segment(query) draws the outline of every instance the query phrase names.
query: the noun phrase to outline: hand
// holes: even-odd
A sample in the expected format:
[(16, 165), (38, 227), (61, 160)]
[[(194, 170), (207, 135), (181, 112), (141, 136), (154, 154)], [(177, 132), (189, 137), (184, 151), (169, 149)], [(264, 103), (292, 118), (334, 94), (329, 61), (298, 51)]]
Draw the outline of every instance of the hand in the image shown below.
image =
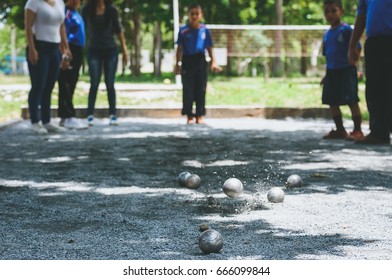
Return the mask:
[(128, 65), (129, 60), (129, 56), (127, 51), (125, 50), (123, 50), (122, 61), (123, 59), (123, 65), (126, 66)]
[(222, 70), (222, 68), (215, 63), (212, 63), (210, 68), (212, 69), (210, 70), (216, 73), (220, 73)]
[(34, 48), (29, 48), (28, 59), (29, 62), (34, 65), (37, 64), (37, 63), (39, 59), (39, 55), (36, 49)]
[(62, 70), (66, 70), (70, 69), (70, 64), (69, 60), (64, 60), (64, 58), (61, 62), (60, 66)]
[(64, 50), (63, 57), (65, 56), (68, 57), (68, 61), (71, 61), (73, 58), (71, 51), (70, 52), (69, 48), (67, 48)]
[(356, 46), (354, 47), (350, 47), (349, 49), (348, 56), (349, 62), (350, 64), (355, 66), (359, 60), (360, 56), (360, 51)]

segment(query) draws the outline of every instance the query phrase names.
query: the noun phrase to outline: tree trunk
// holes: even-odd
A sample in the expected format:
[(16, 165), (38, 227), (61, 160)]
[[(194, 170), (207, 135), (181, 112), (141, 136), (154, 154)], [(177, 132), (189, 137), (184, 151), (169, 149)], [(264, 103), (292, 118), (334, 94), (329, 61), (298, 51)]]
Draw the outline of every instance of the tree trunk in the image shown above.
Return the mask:
[(134, 45), (134, 50), (132, 53), (131, 62), (131, 69), (133, 74), (137, 76), (141, 76), (141, 15), (137, 12), (135, 12), (132, 16), (132, 20), (134, 27), (132, 37), (133, 47)]
[(10, 37), (11, 55), (11, 62), (12, 74), (16, 74), (17, 72), (17, 62), (16, 41), (16, 26), (12, 24), (10, 28)]
[[(283, 31), (281, 30), (276, 30), (275, 33), (275, 54), (273, 66), (273, 75), (276, 76), (281, 76), (283, 73), (281, 57), (281, 52), (283, 40)], [(283, 0), (276, 0), (275, 2), (276, 20), (276, 24), (279, 25), (283, 25)]]
[(231, 55), (234, 51), (234, 31), (232, 30), (227, 30), (227, 68), (226, 66), (227, 75), (231, 75), (232, 73), (232, 61), (233, 59)]
[(306, 38), (301, 38), (301, 74), (306, 77), (308, 65), (307, 58), (307, 42)]
[[(125, 38), (131, 37), (130, 36), (131, 33), (132, 35), (132, 29), (129, 18), (128, 17), (128, 13), (124, 12), (125, 8), (128, 7), (128, 2), (126, 1), (125, 0), (122, 4), (122, 9), (120, 9), (121, 20), (124, 34)], [(132, 44), (131, 40), (126, 40), (128, 39), (124, 40), (126, 41), (127, 49), (130, 50), (132, 45)], [(126, 74), (125, 73), (126, 67), (127, 66), (122, 64), (122, 75)], [(128, 66), (130, 70), (132, 70), (131, 66)], [(131, 61), (130, 57), (129, 58)]]
[(153, 52), (154, 58), (153, 56), (154, 66), (154, 75), (157, 77), (161, 76), (162, 54), (162, 37), (161, 22), (157, 21), (155, 26), (154, 35), (154, 41)]

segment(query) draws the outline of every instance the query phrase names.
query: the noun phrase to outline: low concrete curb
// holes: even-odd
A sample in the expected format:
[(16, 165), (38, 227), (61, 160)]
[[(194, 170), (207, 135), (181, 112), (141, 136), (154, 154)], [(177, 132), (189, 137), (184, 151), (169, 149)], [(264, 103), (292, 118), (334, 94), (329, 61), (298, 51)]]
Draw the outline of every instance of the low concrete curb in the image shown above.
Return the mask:
[(1, 123), (0, 121), (0, 131), (5, 129), (18, 123), (22, 121), (22, 119), (14, 119)]
[[(207, 108), (207, 118), (230, 118), (253, 117), (269, 119), (281, 119), (289, 117), (296, 118), (330, 118), (329, 108), (281, 108), (259, 107), (235, 106), (211, 106)], [(155, 118), (176, 118), (181, 117), (181, 107), (145, 107), (131, 106), (129, 107), (117, 107), (117, 117), (132, 117)], [(104, 118), (108, 116), (108, 108), (104, 108), (100, 107), (95, 109), (95, 116), (99, 118)], [(86, 117), (86, 107), (76, 107), (76, 117), (82, 118)], [(28, 119), (29, 117), (28, 107), (22, 107), (22, 119)], [(52, 116), (57, 118), (57, 108), (52, 108)]]

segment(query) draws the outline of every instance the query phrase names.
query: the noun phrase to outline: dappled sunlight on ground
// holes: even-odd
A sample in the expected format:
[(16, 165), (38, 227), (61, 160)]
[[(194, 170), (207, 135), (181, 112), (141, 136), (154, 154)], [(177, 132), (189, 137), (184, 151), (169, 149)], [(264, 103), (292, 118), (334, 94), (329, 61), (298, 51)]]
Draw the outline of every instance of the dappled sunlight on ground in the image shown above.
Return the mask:
[[(234, 119), (206, 119), (207, 125), (185, 125), (183, 119), (136, 119), (121, 119), (118, 127), (110, 127), (106, 119), (98, 119), (94, 127), (80, 131), (69, 131), (60, 134), (36, 135), (29, 131), (29, 123), (25, 121), (1, 131), (0, 136), (0, 227), (0, 259), (186, 259), (197, 260), (232, 259), (391, 259), (392, 241), (389, 231), (392, 226), (391, 146), (359, 146), (347, 141), (328, 141), (320, 139), (330, 128), (330, 122), (321, 120), (268, 120), (252, 118)], [(197, 244), (201, 223), (221, 232), (224, 239), (224, 248), (220, 254), (203, 255)], [(238, 178), (244, 185), (244, 192), (236, 199), (229, 198), (222, 192), (223, 182), (232, 177)], [(179, 186), (178, 175), (185, 171), (199, 175), (202, 181), (201, 186), (194, 190)], [(267, 201), (267, 191), (273, 187), (281, 187), (285, 192), (285, 202), (276, 204)], [(288, 176), (295, 173), (302, 177), (304, 184), (299, 188), (285, 187)]]

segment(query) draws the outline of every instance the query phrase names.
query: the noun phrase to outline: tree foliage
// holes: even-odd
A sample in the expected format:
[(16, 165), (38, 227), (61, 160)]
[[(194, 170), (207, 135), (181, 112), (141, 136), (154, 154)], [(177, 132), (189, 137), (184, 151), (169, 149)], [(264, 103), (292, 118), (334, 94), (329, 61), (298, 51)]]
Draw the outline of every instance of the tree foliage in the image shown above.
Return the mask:
[(0, 5), (0, 20), (4, 23), (15, 24), (18, 28), (23, 29), (24, 25), (24, 6), (26, 1), (24, 0), (1, 0)]
[[(220, 24), (242, 24), (271, 25), (280, 22), (277, 11), (283, 11), (283, 24), (290, 25), (315, 25), (326, 24), (323, 13), (323, 1), (291, 0), (285, 0), (281, 1), (271, 0), (198, 0), (203, 9), (204, 19), (207, 23)], [(128, 47), (131, 51), (131, 69), (134, 74), (140, 73), (141, 50), (148, 43), (153, 59), (162, 59), (162, 49), (173, 49), (173, 0), (152, 0), (148, 1), (136, 0), (113, 0), (114, 5), (118, 8), (127, 41)], [(0, 21), (7, 25), (14, 24), (20, 29), (24, 29), (24, 6), (27, 0), (0, 0)], [(345, 15), (343, 20), (350, 24), (354, 23), (358, 0), (344, 0)], [(181, 23), (186, 23), (188, 6), (196, 0), (181, 0), (179, 10)], [(82, 0), (82, 6), (88, 1)], [(277, 5), (281, 5), (281, 9), (277, 9)], [(2, 44), (5, 39), (1, 38)]]
[[(274, 6), (276, 1), (272, 0), (199, 0), (198, 3), (202, 6), (206, 22), (217, 24), (274, 24), (276, 16)], [(140, 14), (145, 25), (159, 21), (169, 27), (173, 24), (172, 0), (152, 0), (148, 1), (134, 0), (114, 0), (113, 2), (119, 9), (125, 20), (130, 20), (135, 13)], [(284, 24), (302, 24), (306, 25), (313, 24), (325, 24), (323, 13), (322, 1), (290, 0), (283, 0)], [(0, 5), (0, 21), (7, 23), (12, 23), (16, 25), (20, 28), (23, 28), (23, 19), (25, 0), (1, 0)], [(352, 24), (355, 18), (357, 0), (344, 0), (345, 17), (344, 20)], [(180, 2), (180, 17), (186, 20), (187, 11), (189, 4), (196, 2), (193, 0), (184, 0)]]

